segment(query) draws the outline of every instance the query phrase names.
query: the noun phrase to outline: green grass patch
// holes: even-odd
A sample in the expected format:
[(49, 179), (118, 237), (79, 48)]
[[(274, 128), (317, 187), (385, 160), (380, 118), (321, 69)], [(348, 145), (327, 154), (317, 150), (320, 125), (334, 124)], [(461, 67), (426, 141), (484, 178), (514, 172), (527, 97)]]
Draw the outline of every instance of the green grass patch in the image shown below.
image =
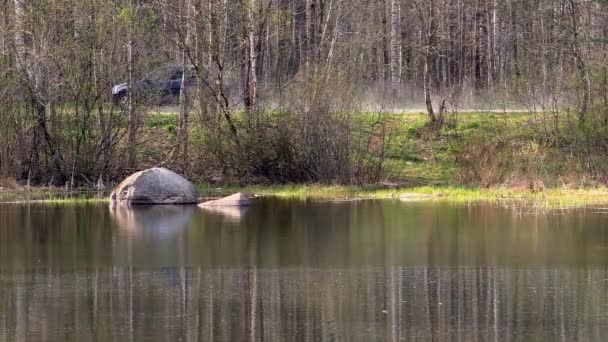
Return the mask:
[[(590, 207), (608, 205), (608, 188), (586, 189), (550, 189), (543, 191), (536, 191), (520, 189), (464, 187), (460, 186), (435, 186), (384, 188), (376, 186), (308, 185), (295, 185), (252, 186), (241, 187), (237, 186), (214, 187), (207, 185), (199, 185), (198, 188), (203, 197), (215, 197), (228, 195), (237, 192), (242, 192), (250, 196), (270, 196), (285, 199), (335, 200), (350, 199), (396, 199), (405, 196), (417, 199), (458, 203), (493, 203), (514, 204), (531, 207), (549, 209)], [(414, 195), (426, 195), (423, 197), (418, 197)]]
[[(265, 185), (253, 185), (241, 187), (237, 185), (217, 186), (206, 184), (198, 184), (197, 189), (202, 198), (214, 198), (228, 195), (238, 192), (242, 192), (252, 197), (257, 196), (268, 196), (281, 199), (318, 200), (373, 199), (395, 199), (437, 201), (455, 203), (492, 203), (524, 206), (534, 208), (549, 209), (595, 207), (608, 205), (608, 188), (582, 189), (549, 189), (542, 191), (535, 191), (522, 189), (465, 187), (461, 186), (429, 186), (388, 188), (375, 185), (359, 186), (305, 184)], [(79, 205), (102, 204), (111, 202), (107, 196), (100, 196), (94, 192), (82, 192), (68, 194), (51, 189), (36, 188), (31, 191), (5, 191), (0, 194), (0, 203), (39, 203), (53, 205)]]
[(10, 190), (0, 192), (0, 203), (39, 203), (50, 204), (73, 205), (77, 205), (103, 203), (109, 203), (110, 201), (106, 193), (101, 194), (95, 191), (67, 191), (51, 188), (32, 188), (28, 190), (23, 189), (19, 190)]

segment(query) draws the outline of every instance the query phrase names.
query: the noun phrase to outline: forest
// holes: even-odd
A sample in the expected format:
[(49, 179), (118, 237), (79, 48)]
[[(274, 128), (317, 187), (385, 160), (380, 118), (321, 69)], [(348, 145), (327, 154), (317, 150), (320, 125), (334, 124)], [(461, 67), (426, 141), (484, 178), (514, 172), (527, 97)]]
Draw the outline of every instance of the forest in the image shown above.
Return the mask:
[[(601, 186), (608, 180), (608, 0), (81, 0), (0, 0), (0, 183), (78, 187), (108, 186), (135, 170), (155, 166), (168, 167), (199, 183), (235, 184), (321, 183), (326, 184), (463, 184), (487, 187), (499, 185), (532, 188)], [(150, 86), (153, 75), (168, 69), (177, 71), (158, 92), (136, 91)], [(112, 94), (122, 87), (129, 91)]]

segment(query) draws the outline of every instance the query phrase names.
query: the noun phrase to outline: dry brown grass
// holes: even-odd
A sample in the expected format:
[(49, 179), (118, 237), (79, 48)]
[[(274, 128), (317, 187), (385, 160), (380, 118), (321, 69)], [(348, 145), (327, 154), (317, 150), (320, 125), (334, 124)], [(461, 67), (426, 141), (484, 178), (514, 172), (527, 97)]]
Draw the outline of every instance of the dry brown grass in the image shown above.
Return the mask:
[(0, 189), (11, 190), (19, 190), (22, 188), (21, 187), (15, 179), (10, 177), (0, 177)]

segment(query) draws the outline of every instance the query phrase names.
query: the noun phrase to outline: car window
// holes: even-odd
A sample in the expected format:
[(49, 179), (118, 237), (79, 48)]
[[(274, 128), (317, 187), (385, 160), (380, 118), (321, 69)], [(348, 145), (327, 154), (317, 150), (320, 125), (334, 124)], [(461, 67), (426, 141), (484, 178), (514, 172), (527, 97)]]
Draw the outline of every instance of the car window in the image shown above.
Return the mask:
[[(157, 68), (149, 70), (145, 75), (145, 79), (157, 81), (168, 81), (181, 80), (183, 72), (182, 71), (182, 67), (177, 65), (171, 65), (169, 66), (164, 66)], [(196, 76), (194, 70), (188, 70), (187, 73), (188, 77)]]
[(156, 69), (153, 69), (148, 71), (144, 74), (144, 78), (152, 80), (157, 80), (161, 78), (163, 74), (164, 68), (160, 68)]
[(177, 68), (170, 66), (160, 66), (162, 67), (148, 69), (148, 71), (144, 73), (144, 77), (147, 79), (159, 81), (170, 79), (174, 74), (176, 70), (179, 70)]
[(168, 79), (173, 80), (181, 79), (182, 77), (182, 70), (174, 70)]

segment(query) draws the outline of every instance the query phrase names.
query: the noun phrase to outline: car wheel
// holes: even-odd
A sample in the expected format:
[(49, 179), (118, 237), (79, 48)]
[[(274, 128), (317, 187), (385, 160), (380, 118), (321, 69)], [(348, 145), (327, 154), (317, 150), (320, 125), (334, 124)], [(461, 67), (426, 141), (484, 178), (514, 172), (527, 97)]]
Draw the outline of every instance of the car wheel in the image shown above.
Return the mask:
[(118, 103), (122, 106), (125, 107), (128, 105), (128, 96), (126, 92), (125, 92), (119, 95)]
[(113, 96), (113, 103), (116, 105), (122, 106), (126, 106), (128, 101), (128, 99), (126, 91), (124, 92), (122, 92)]

